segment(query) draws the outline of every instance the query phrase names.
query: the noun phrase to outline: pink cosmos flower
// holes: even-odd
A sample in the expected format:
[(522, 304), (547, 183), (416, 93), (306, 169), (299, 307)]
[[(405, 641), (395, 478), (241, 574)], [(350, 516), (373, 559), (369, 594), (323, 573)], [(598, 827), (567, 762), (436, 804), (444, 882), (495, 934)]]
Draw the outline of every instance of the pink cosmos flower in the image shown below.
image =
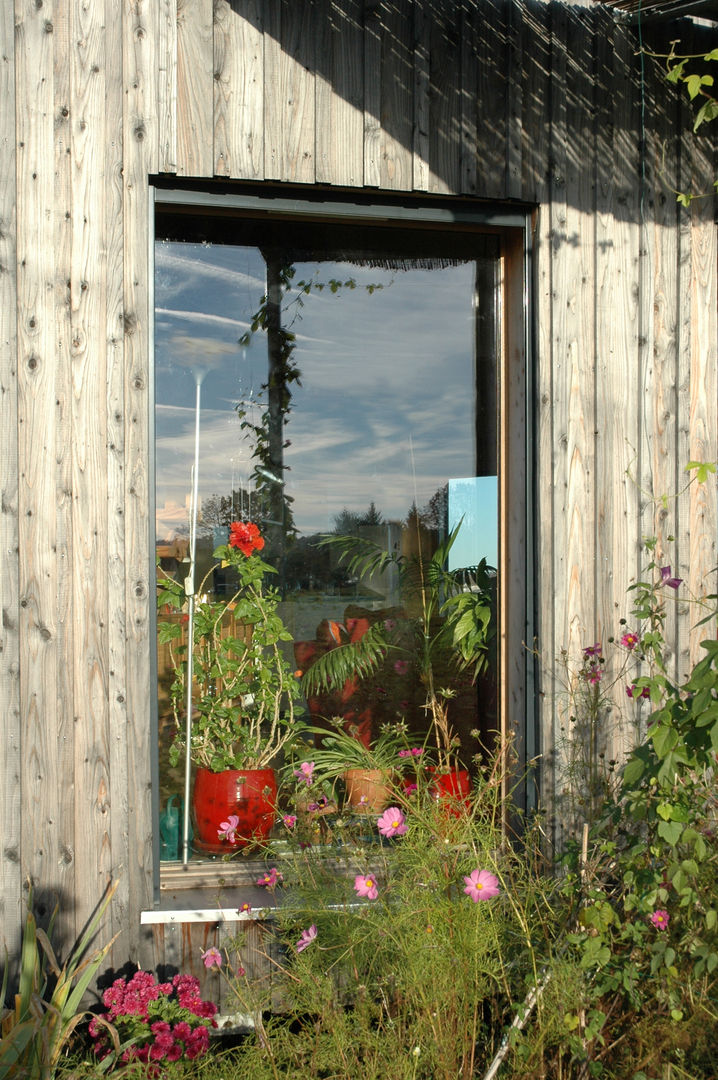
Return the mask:
[(305, 949), (317, 938), (317, 928), (315, 924), (312, 924), (307, 930), (303, 930), (301, 934), (300, 939), (296, 946), (297, 953), (301, 953)]
[(600, 657), (602, 650), (600, 642), (596, 642), (596, 643), (583, 649), (583, 654), (586, 659), (593, 656)]
[(663, 909), (657, 909), (651, 914), (650, 919), (654, 927), (660, 930), (663, 930), (667, 928), (669, 920), (669, 915), (667, 911)]
[(229, 816), (227, 821), (221, 822), (218, 831), (218, 839), (225, 839), (230, 843), (234, 843), (236, 839), (236, 831), (239, 824), (239, 817), (233, 814)]
[(212, 947), (207, 950), (201, 952), (202, 959), (204, 964), (207, 969), (211, 969), (215, 967), (220, 968), (222, 964), (223, 958), (221, 953), (216, 947)]
[(287, 829), (292, 829), (296, 825), (297, 819), (297, 815), (288, 814), (283, 816), (283, 823)]
[(639, 643), (639, 638), (637, 634), (633, 632), (627, 632), (621, 637), (620, 642), (622, 646), (632, 651)]
[(275, 887), (279, 883), (283, 882), (283, 876), (277, 869), (273, 867), (255, 882), (260, 887), (265, 887), (270, 889)]
[(294, 775), (300, 782), (304, 782), (309, 786), (312, 782), (313, 775), (315, 764), (312, 760), (312, 762), (303, 761), (299, 768), (294, 770)]
[(372, 876), (367, 876), (359, 874), (355, 876), (354, 889), (358, 896), (372, 900), (376, 899), (378, 895), (378, 890), (376, 882)]
[(602, 677), (602, 672), (599, 668), (594, 668), (587, 672), (585, 677), (587, 682), (592, 685), (597, 685), (601, 681)]
[(678, 578), (671, 576), (671, 566), (670, 565), (660, 568), (661, 580), (658, 587), (665, 585), (675, 590), (679, 587), (683, 579)]
[(396, 673), (401, 676), (405, 674), (408, 670), (409, 665), (407, 660), (403, 659), (399, 659), (395, 661), (393, 666)]
[(421, 756), (423, 752), (423, 748), (419, 747), (414, 747), (409, 749), (405, 749), (398, 751), (398, 756), (403, 757), (417, 757)]
[(405, 823), (405, 816), (400, 808), (396, 807), (390, 807), (378, 818), (377, 825), (379, 833), (386, 837), (403, 836), (407, 831), (407, 826)]
[(464, 876), (465, 886), (464, 891), (475, 902), (491, 899), (500, 893), (498, 878), (488, 871), (476, 868), (469, 876)]
[(249, 914), (252, 910), (251, 904), (245, 902), (240, 905), (238, 909), (238, 913), (244, 913)]

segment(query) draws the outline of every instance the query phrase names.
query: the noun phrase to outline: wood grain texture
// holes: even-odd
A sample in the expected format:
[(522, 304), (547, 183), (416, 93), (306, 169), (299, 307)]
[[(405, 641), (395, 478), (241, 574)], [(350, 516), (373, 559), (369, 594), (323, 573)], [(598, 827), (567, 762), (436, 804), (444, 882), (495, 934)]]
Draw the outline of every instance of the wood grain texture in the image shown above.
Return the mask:
[(150, 755), (150, 653), (149, 532), (149, 439), (150, 290), (148, 174), (154, 171), (156, 158), (154, 72), (157, 31), (152, 18), (157, 9), (144, 10), (133, 0), (123, 10), (123, 83), (125, 99), (123, 119), (123, 217), (124, 443), (124, 597), (126, 664), (126, 776), (124, 783), (128, 793), (127, 822), (129, 863), (126, 871), (133, 914), (127, 927), (126, 946), (130, 957), (140, 963), (150, 963), (151, 935), (140, 926), (136, 913), (150, 905), (152, 893), (152, 833)]
[(318, 6), (316, 100), (316, 182), (357, 187), (363, 184), (364, 154), (364, 37), (362, 0), (325, 0)]
[(214, 128), (214, 67), (213, 44), (213, 11), (212, 0), (177, 0), (177, 175), (208, 177), (213, 174), (214, 164), (213, 132)]
[(22, 872), (39, 882), (48, 877), (48, 865), (55, 878), (59, 846), (55, 796), (66, 777), (58, 772), (56, 733), (58, 715), (72, 706), (72, 702), (57, 700), (58, 562), (64, 555), (57, 551), (55, 464), (58, 407), (55, 392), (55, 294), (54, 163), (53, 38), (42, 12), (23, 2), (16, 7), (16, 95), (22, 106), (16, 109), (17, 164), (18, 462), (20, 481), (18, 502), (20, 562), (19, 586), (20, 700), (22, 723)]
[(264, 174), (264, 133), (263, 126), (264, 104), (264, 36), (262, 28), (262, 6), (259, 0), (217, 0), (215, 7), (214, 50), (215, 79), (214, 152), (214, 170), (216, 175), (247, 179), (262, 179)]
[(124, 288), (123, 147), (122, 141), (124, 88), (121, 50), (111, 47), (111, 43), (122, 40), (122, 7), (108, 0), (105, 5), (106, 32), (105, 87), (106, 136), (103, 151), (103, 205), (106, 260), (104, 280), (104, 327), (98, 326), (98, 340), (105, 353), (106, 479), (107, 559), (107, 723), (109, 786), (109, 818), (107, 825), (111, 854), (111, 877), (119, 882), (111, 907), (111, 933), (120, 932), (122, 936), (113, 948), (110, 963), (116, 968), (123, 964), (127, 955), (123, 933), (135, 915), (131, 906), (128, 868), (130, 860), (128, 825), (130, 797), (127, 782), (127, 680), (126, 666), (124, 462), (125, 431), (124, 364)]
[(381, 166), (382, 144), (381, 119), (381, 25), (379, 12), (375, 7), (365, 13), (364, 36), (364, 185), (371, 188), (381, 186)]
[(265, 90), (264, 103), (265, 177), (302, 183), (312, 183), (315, 178), (315, 79), (314, 62), (317, 25), (315, 0), (296, 5), (289, 0), (269, 0), (266, 6), (265, 33)]
[(0, 713), (4, 718), (3, 750), (0, 756), (0, 833), (4, 839), (1, 860), (0, 920), (6, 929), (8, 950), (11, 954), (19, 948), (22, 905), (21, 828), (22, 817), (19, 604), (18, 491), (18, 380), (16, 210), (15, 62), (14, 10), (11, 4), (0, 5), (0, 104), (0, 141), (0, 313), (0, 410), (0, 620)]
[(75, 834), (84, 841), (75, 845), (75, 870), (78, 893), (82, 900), (77, 916), (80, 924), (86, 922), (112, 876), (112, 855), (109, 830), (111, 808), (108, 715), (108, 627), (107, 410), (97, 406), (106, 400), (106, 260), (105, 171), (107, 75), (107, 43), (104, 4), (78, 5), (73, 12), (70, 72), (74, 103), (70, 138), (72, 243), (69, 278), (70, 334), (69, 345), (72, 519), (72, 571), (74, 726), (84, 737), (75, 739), (74, 772), (76, 783)]
[(158, 0), (157, 81), (157, 124), (158, 146), (158, 171), (165, 173), (177, 172), (178, 150), (177, 139), (178, 79), (177, 0)]

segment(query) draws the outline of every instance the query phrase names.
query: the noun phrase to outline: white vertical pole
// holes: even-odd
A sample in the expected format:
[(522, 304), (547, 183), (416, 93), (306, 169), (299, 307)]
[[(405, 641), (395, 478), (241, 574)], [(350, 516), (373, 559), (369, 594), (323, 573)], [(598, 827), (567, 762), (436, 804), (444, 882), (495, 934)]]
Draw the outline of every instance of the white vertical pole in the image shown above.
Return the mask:
[(187, 685), (186, 692), (186, 743), (184, 789), (184, 806), (182, 844), (182, 862), (186, 865), (189, 859), (189, 832), (191, 785), (191, 761), (193, 666), (195, 597), (195, 565), (198, 506), (200, 436), (200, 419), (201, 375), (197, 377), (196, 388), (195, 425), (195, 445), (190, 508), (190, 535), (189, 552), (190, 562), (189, 571), (184, 583), (185, 592), (188, 597)]

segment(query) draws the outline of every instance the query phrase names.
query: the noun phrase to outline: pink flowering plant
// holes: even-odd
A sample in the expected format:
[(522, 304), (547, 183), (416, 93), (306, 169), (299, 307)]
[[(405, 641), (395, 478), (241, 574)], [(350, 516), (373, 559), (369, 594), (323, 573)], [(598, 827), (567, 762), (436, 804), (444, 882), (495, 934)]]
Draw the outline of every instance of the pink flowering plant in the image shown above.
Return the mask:
[[(216, 1025), (215, 1016), (217, 1008), (213, 1002), (201, 999), (199, 981), (191, 975), (178, 975), (161, 983), (150, 972), (139, 970), (131, 978), (117, 978), (104, 993), (102, 998), (105, 1009), (100, 1018), (113, 1026), (124, 1048), (120, 1060), (126, 1064), (135, 1061), (157, 1067), (157, 1076), (160, 1068), (170, 1063), (194, 1059), (205, 1054), (209, 1047), (209, 1032)], [(113, 1044), (106, 1024), (94, 1019), (89, 1024), (89, 1032), (94, 1044), (95, 1053), (101, 1060), (111, 1053)], [(208, 950), (210, 955), (218, 950)]]

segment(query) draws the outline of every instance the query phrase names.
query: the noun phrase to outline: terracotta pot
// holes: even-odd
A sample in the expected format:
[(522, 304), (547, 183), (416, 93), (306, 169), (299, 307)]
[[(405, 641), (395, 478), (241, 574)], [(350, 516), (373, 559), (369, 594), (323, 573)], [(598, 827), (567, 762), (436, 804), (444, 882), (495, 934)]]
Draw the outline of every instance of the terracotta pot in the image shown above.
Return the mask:
[[(266, 841), (274, 825), (276, 817), (277, 788), (276, 775), (273, 769), (228, 770), (218, 773), (199, 767), (195, 775), (192, 802), (195, 830), (194, 847), (201, 851), (220, 854)], [(221, 825), (229, 820), (231, 814), (239, 818), (232, 838), (220, 838)]]
[(369, 813), (380, 812), (387, 807), (391, 798), (391, 790), (388, 773), (378, 769), (355, 768), (344, 771), (344, 778), (347, 802), (355, 811)]
[(430, 789), (431, 794), (435, 801), (445, 804), (447, 808), (453, 815), (457, 816), (470, 806), (471, 783), (468, 771), (464, 770), (457, 770), (441, 773), (434, 770), (429, 770), (432, 774)]

